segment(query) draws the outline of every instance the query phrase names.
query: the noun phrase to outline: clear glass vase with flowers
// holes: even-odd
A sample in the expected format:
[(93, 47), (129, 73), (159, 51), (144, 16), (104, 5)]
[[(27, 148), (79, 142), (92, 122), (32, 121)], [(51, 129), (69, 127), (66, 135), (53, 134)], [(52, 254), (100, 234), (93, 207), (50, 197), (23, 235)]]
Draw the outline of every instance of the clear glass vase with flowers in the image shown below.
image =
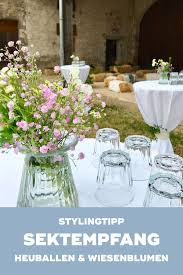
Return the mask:
[(166, 62), (161, 59), (158, 60), (154, 59), (152, 61), (152, 67), (156, 68), (157, 72), (159, 75), (159, 84), (168, 84), (169, 76), (170, 72), (172, 72), (173, 68), (172, 66), (171, 57), (169, 57), (169, 61)]
[[(10, 41), (5, 49), (0, 52), (0, 58), (8, 64), (0, 72), (0, 146), (5, 152), (11, 148), (16, 154), (20, 152), (26, 155), (17, 205), (19, 207), (77, 207), (78, 203), (77, 192), (74, 183), (68, 155), (68, 150), (74, 150), (78, 140), (82, 140), (88, 132), (92, 129), (103, 114), (105, 105), (101, 100), (99, 94), (93, 93), (92, 88), (81, 84), (79, 81), (79, 76), (74, 71), (72, 81), (65, 89), (62, 82), (58, 80), (53, 82), (47, 81), (42, 82), (42, 74), (37, 65), (38, 52), (33, 53), (33, 47), (30, 52), (28, 47), (22, 45), (21, 41), (14, 42)], [(84, 153), (80, 152), (75, 158), (80, 159), (84, 159)], [(59, 74), (59, 66), (56, 66), (55, 71)]]

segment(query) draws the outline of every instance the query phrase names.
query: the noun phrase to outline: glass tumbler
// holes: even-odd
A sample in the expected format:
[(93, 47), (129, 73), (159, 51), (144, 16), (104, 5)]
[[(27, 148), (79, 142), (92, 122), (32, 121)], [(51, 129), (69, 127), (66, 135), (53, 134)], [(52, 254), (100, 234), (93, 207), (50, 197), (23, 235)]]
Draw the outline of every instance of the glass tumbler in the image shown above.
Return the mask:
[(136, 135), (132, 135), (134, 136), (130, 136), (125, 139), (125, 151), (129, 153), (131, 159), (132, 175), (132, 179), (135, 181), (143, 181), (148, 180), (150, 175), (152, 163), (151, 158), (151, 140), (148, 138), (144, 136)]
[(183, 72), (182, 70), (179, 74), (179, 84), (182, 85), (183, 85)]
[(120, 147), (120, 136), (118, 131), (114, 129), (108, 128), (102, 128), (104, 129), (99, 129), (96, 134), (96, 138), (94, 150), (93, 157), (93, 165), (97, 168), (99, 164), (99, 160), (103, 152), (108, 150), (113, 149), (118, 150)]
[(134, 196), (133, 194), (131, 173), (130, 158), (128, 154), (120, 150), (108, 150), (103, 153), (101, 157), (99, 166), (97, 179), (98, 187), (95, 196), (98, 202), (103, 205), (107, 207), (121, 207), (127, 205), (132, 201)]
[(179, 83), (179, 76), (178, 72), (171, 72), (170, 75), (169, 84), (172, 85), (178, 85)]
[(182, 178), (183, 178), (183, 158), (180, 157), (180, 156), (173, 154), (166, 154), (164, 155), (157, 155), (154, 159), (153, 167), (152, 169), (152, 173), (150, 174), (163, 173), (170, 173)]
[(144, 203), (144, 207), (181, 207), (182, 205), (183, 191), (183, 180), (180, 178), (172, 174), (163, 174), (159, 173), (150, 177), (148, 189)]

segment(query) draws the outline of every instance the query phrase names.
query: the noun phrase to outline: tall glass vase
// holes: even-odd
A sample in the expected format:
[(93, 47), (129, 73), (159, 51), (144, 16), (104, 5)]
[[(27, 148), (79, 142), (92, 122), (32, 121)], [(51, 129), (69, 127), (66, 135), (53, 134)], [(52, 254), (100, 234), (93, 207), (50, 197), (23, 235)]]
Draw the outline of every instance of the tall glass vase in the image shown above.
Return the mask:
[(66, 147), (62, 150), (53, 153), (47, 154), (36, 154), (32, 155), (30, 154), (26, 155), (24, 165), (22, 176), (21, 184), (17, 203), (17, 207), (78, 207), (78, 198), (76, 189), (74, 183), (72, 173), (68, 156), (67, 151), (68, 147)]
[(168, 84), (169, 80), (169, 73), (167, 72), (161, 72), (159, 75), (159, 84)]

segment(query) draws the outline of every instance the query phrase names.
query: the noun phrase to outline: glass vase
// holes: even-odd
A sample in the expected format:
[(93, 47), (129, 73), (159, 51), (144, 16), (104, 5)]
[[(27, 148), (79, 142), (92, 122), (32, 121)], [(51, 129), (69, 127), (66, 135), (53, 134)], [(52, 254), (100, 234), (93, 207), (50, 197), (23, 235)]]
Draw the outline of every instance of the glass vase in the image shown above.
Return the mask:
[(58, 151), (48, 154), (27, 154), (25, 157), (24, 165), (18, 199), (17, 203), (17, 207), (78, 207), (78, 199), (77, 192), (75, 187), (70, 164), (67, 151), (70, 147), (66, 146), (64, 148)]
[(167, 72), (161, 72), (159, 75), (159, 84), (168, 84), (169, 82), (169, 73)]

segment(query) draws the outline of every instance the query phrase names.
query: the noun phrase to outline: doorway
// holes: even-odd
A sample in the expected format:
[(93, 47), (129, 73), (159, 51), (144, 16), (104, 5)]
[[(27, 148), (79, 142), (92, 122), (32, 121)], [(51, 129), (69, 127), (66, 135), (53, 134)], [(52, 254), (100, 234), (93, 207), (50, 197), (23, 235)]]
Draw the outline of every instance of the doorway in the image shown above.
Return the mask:
[[(15, 43), (18, 39), (18, 21), (16, 20), (9, 20), (3, 19), (5, 20), (0, 20), (0, 48), (4, 48), (6, 46), (9, 41), (14, 41)], [(0, 61), (0, 66), (1, 68), (6, 65), (6, 62), (2, 61), (1, 63)]]
[(114, 65), (116, 61), (117, 57), (117, 40), (111, 39), (107, 39), (106, 42), (106, 62), (105, 66), (106, 70), (108, 70), (110, 66)]
[(140, 29), (139, 52), (139, 64), (142, 68), (146, 68), (150, 67), (153, 58), (159, 59), (160, 58), (168, 61), (169, 57), (173, 57), (172, 58), (173, 67), (178, 71), (183, 69), (183, 18), (182, 14), (183, 8), (183, 1), (181, 0), (171, 1), (173, 0), (157, 0), (150, 8), (145, 14), (141, 22)]

